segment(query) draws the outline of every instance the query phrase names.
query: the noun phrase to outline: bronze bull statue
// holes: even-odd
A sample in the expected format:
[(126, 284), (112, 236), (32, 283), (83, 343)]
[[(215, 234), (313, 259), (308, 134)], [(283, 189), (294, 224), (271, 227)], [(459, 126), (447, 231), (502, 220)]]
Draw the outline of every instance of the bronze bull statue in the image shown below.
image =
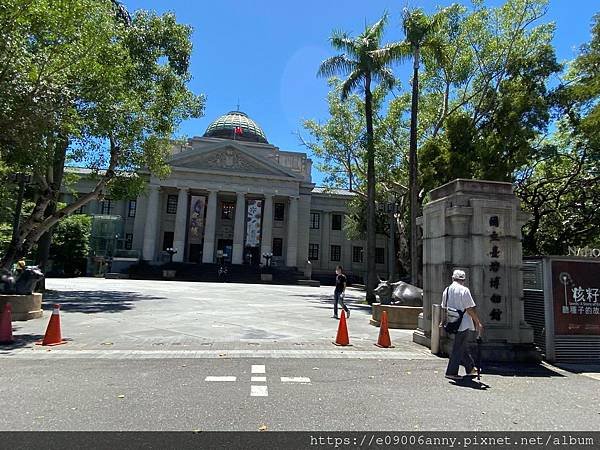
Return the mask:
[(38, 266), (27, 266), (15, 280), (14, 276), (8, 271), (3, 271), (0, 275), (0, 293), (24, 295), (32, 294), (38, 281), (45, 277)]
[(423, 305), (423, 290), (415, 286), (402, 281), (400, 281), (393, 283), (389, 281), (379, 279), (380, 283), (374, 291), (379, 297), (382, 305), (415, 306), (418, 307)]

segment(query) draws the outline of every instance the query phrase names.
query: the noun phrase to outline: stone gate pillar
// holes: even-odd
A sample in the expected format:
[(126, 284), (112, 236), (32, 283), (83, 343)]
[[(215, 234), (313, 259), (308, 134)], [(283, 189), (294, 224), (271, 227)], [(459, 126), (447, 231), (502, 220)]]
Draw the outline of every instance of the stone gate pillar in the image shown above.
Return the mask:
[[(520, 209), (520, 202), (514, 193), (512, 183), (457, 179), (430, 192), (430, 202), (424, 206), (422, 221), (423, 233), (423, 313), (413, 337), (414, 342), (430, 347), (432, 304), (440, 304), (443, 290), (450, 283), (453, 269), (458, 268), (464, 270), (467, 275), (466, 285), (470, 288), (476, 303), (478, 312), (485, 327), (483, 357), (487, 359), (510, 361), (519, 361), (537, 358), (533, 341), (533, 330), (524, 320), (523, 290), (521, 270), (522, 262), (521, 228), (529, 216)], [(451, 341), (442, 332), (441, 351), (448, 354)]]

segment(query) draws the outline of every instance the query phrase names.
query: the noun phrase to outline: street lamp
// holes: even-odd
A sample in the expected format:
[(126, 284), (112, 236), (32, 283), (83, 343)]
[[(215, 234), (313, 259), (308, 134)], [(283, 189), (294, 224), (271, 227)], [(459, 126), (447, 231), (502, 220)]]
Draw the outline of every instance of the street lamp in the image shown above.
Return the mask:
[(266, 261), (266, 268), (270, 268), (271, 266), (271, 260), (273, 257), (273, 253), (271, 252), (267, 252), (262, 255), (262, 256)]
[(166, 252), (169, 254), (170, 258), (170, 263), (174, 262), (173, 261), (173, 255), (177, 253), (179, 251), (175, 248), (170, 247), (166, 249)]

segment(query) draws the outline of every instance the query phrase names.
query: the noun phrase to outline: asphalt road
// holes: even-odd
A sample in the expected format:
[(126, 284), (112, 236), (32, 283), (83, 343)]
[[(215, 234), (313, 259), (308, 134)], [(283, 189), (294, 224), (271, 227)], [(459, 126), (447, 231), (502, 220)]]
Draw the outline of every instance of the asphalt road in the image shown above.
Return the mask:
[(265, 425), (271, 431), (296, 430), (600, 430), (600, 382), (581, 375), (559, 373), (544, 368), (530, 369), (516, 376), (512, 369), (488, 368), (494, 372), (483, 376), (481, 389), (476, 382), (459, 386), (443, 378), (444, 360), (394, 360), (253, 358), (138, 360), (24, 360), (2, 361), (0, 404), (4, 405), (0, 421), (0, 430), (257, 430)]

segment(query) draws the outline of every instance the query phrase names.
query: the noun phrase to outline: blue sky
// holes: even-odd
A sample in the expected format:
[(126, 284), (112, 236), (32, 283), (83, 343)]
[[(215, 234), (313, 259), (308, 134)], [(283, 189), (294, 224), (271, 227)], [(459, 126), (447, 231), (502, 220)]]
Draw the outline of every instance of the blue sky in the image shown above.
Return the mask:
[[(420, 7), (430, 12), (455, 2), (422, 0), (401, 1), (383, 0), (314, 0), (290, 1), (259, 0), (199, 1), (181, 0), (122, 0), (130, 11), (141, 9), (154, 10), (160, 13), (171, 11), (176, 14), (178, 21), (192, 26), (194, 47), (191, 61), (192, 81), (190, 87), (194, 92), (206, 94), (207, 99), (204, 117), (184, 122), (179, 133), (185, 136), (201, 136), (214, 119), (236, 108), (239, 99), (240, 109), (245, 112), (263, 128), (270, 143), (284, 150), (305, 151), (295, 133), (302, 130), (302, 119), (326, 120), (327, 116), (326, 96), (328, 91), (326, 81), (315, 76), (321, 61), (334, 54), (327, 41), (333, 29), (340, 29), (355, 35), (364, 30), (365, 24), (374, 23), (387, 9), (390, 18), (384, 42), (401, 40), (400, 12), (404, 6)], [(576, 56), (578, 47), (590, 39), (590, 25), (593, 14), (600, 11), (596, 0), (550, 0), (548, 15), (542, 20), (557, 23), (554, 43), (559, 60), (566, 61)], [(396, 72), (404, 86), (408, 84), (408, 71), (400, 70)], [(322, 176), (313, 168), (313, 182), (320, 183)], [(489, 1), (490, 5), (498, 5), (501, 1)]]

